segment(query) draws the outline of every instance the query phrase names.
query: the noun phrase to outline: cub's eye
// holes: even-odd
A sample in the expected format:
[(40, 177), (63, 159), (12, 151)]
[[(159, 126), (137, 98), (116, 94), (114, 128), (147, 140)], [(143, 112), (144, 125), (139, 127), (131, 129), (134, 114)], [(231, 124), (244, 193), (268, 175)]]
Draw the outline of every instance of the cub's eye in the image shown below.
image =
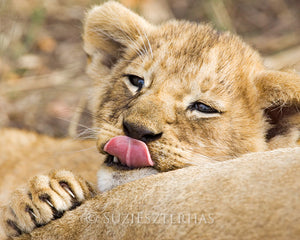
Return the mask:
[(138, 76), (134, 75), (125, 75), (129, 80), (132, 85), (138, 87), (138, 90), (136, 91), (140, 91), (143, 88), (144, 84), (144, 79)]
[(193, 111), (194, 110), (196, 110), (200, 112), (209, 114), (214, 113), (220, 113), (219, 111), (203, 103), (199, 102), (195, 102), (190, 105), (189, 109)]

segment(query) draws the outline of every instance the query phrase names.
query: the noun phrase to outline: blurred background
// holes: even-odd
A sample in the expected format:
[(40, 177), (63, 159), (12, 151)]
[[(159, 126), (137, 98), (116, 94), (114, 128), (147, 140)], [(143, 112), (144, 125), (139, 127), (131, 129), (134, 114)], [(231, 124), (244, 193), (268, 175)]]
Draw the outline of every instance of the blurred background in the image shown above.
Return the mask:
[[(87, 97), (91, 83), (85, 73), (85, 55), (82, 49), (82, 42), (81, 38), (83, 17), (86, 9), (104, 1), (86, 0), (0, 0), (0, 127), (14, 127), (32, 130), (52, 136), (60, 137), (67, 136), (75, 137), (92, 123), (87, 110)], [(242, 36), (244, 40), (260, 52), (265, 59), (265, 64), (278, 69), (285, 68), (291, 68), (300, 71), (300, 0), (161, 0), (119, 0), (125, 5), (138, 12), (151, 22), (158, 23), (171, 18), (186, 19), (201, 22), (211, 22), (218, 30), (228, 30)]]

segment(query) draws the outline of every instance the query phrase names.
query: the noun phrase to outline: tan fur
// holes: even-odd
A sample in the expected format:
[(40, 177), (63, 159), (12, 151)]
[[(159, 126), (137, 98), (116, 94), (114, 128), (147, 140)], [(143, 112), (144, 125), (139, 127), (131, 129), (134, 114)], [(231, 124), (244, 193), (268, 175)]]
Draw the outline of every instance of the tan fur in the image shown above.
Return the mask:
[[(73, 211), (66, 213), (64, 217), (55, 221), (44, 227), (36, 230), (29, 235), (23, 235), (22, 239), (34, 239), (41, 240), (62, 239), (66, 240), (77, 239), (212, 239), (273, 239), (281, 239), (298, 240), (300, 233), (299, 205), (300, 171), (300, 148), (291, 149), (287, 148), (270, 152), (249, 154), (241, 158), (213, 164), (208, 164), (204, 167), (190, 167), (170, 172), (159, 174), (120, 186), (93, 199), (88, 201), (82, 206)], [(118, 220), (118, 214), (122, 214), (122, 219)], [(134, 217), (133, 224), (131, 218), (131, 213)], [(154, 219), (160, 214), (159, 219)], [(170, 220), (173, 213), (173, 221)], [(187, 219), (190, 213), (190, 221)], [(128, 219), (124, 220), (128, 214)], [(113, 215), (115, 219), (113, 224)]]
[(4, 202), (8, 200), (9, 194), (17, 187), (25, 183), (29, 178), (39, 174), (43, 174), (47, 173), (52, 169), (67, 169), (76, 172), (90, 182), (96, 183), (97, 176), (97, 172), (104, 160), (103, 156), (98, 154), (94, 141), (87, 141), (68, 139), (54, 139), (49, 137), (36, 134), (31, 132), (12, 129), (0, 129), (0, 190), (0, 202)]
[[(300, 233), (297, 215), (299, 192), (299, 150), (296, 146), (299, 139), (300, 117), (300, 78), (296, 73), (274, 71), (265, 68), (258, 54), (237, 37), (228, 33), (218, 33), (208, 25), (201, 25), (184, 21), (170, 21), (158, 26), (152, 25), (114, 1), (89, 10), (84, 27), (84, 47), (91, 60), (86, 71), (94, 81), (93, 111), (94, 125), (99, 129), (97, 149), (104, 154), (103, 148), (106, 142), (113, 137), (126, 134), (122, 123), (129, 123), (159, 136), (155, 141), (147, 142), (156, 169), (128, 170), (118, 166), (101, 168), (98, 174), (99, 187), (103, 192), (120, 184), (162, 171), (168, 171), (193, 165), (197, 166), (160, 174), (118, 187), (86, 202), (82, 207), (66, 213), (64, 217), (32, 232), (33, 239), (96, 239), (103, 238), (126, 239), (150, 237), (161, 239), (200, 238), (217, 239), (284, 239), (288, 233), (288, 239), (297, 239)], [(13, 130), (3, 130), (3, 142), (24, 139), (10, 144), (13, 148), (0, 151), (9, 154), (1, 163), (1, 171), (27, 165), (30, 160), (35, 169), (30, 176), (52, 168), (64, 168), (73, 170), (94, 184), (98, 161), (104, 162), (104, 155), (79, 152), (74, 155), (83, 162), (76, 166), (73, 158), (63, 154), (50, 163), (47, 159), (65, 143), (69, 149), (78, 148), (78, 143), (70, 143), (66, 140), (55, 140), (26, 133), (13, 132)], [(30, 232), (34, 226), (24, 209), (21, 200), (33, 206), (37, 203), (46, 205), (38, 199), (40, 193), (46, 193), (58, 203), (71, 197), (58, 185), (62, 175), (80, 203), (91, 196), (93, 191), (85, 181), (68, 172), (55, 171), (32, 179), (24, 192), (14, 192), (12, 200), (4, 209), (4, 214), (1, 220), (7, 230), (6, 220), (10, 218), (24, 228), (23, 232)], [(215, 225), (197, 225), (135, 224), (128, 226), (103, 224), (104, 212), (121, 211), (125, 208), (132, 212), (159, 212), (176, 214), (180, 212), (201, 214), (202, 212), (216, 214)], [(195, 102), (201, 102), (215, 109), (218, 113), (204, 113), (191, 108)], [(139, 76), (146, 82), (139, 92), (129, 81), (127, 74)], [(81, 221), (87, 214), (96, 214), (98, 221)], [(251, 152), (260, 152), (234, 160), (225, 161)], [(14, 180), (4, 193), (18, 185), (18, 180)], [(51, 182), (58, 187), (59, 196), (51, 190)], [(36, 193), (36, 200), (28, 198), (28, 190)], [(47, 223), (52, 215), (48, 212), (43, 223)], [(285, 150), (267, 151), (284, 147), (295, 147)], [(28, 178), (28, 174), (20, 173), (20, 179)], [(70, 210), (69, 199), (63, 209)], [(15, 156), (14, 149), (20, 149)], [(12, 164), (8, 168), (2, 164)], [(9, 172), (3, 172), (9, 178)], [(29, 154), (28, 160), (23, 159)], [(10, 207), (15, 213), (11, 214)]]

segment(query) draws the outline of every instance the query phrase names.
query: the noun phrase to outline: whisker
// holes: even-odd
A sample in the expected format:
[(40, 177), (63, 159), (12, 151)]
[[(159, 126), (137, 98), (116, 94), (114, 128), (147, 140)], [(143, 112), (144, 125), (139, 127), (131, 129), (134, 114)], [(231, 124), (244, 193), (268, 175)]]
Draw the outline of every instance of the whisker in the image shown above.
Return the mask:
[(87, 130), (83, 130), (80, 134), (79, 132), (75, 138), (78, 139), (97, 139), (96, 133), (93, 129), (93, 131), (86, 129)]
[[(58, 119), (71, 123), (73, 121), (63, 118), (59, 117), (55, 117)], [(84, 128), (88, 129), (93, 130), (93, 129), (89, 127), (82, 124), (78, 123), (78, 125)]]
[(63, 152), (66, 153), (74, 153), (86, 151), (94, 149), (95, 150), (97, 150), (97, 147), (95, 146), (92, 147), (83, 149), (71, 151)]
[[(130, 30), (126, 24), (126, 28), (128, 31), (124, 32), (122, 28), (119, 29), (122, 31), (123, 35), (127, 36), (127, 37), (131, 42), (132, 43), (135, 45), (137, 50), (142, 54), (140, 54), (140, 58), (141, 57), (147, 53), (144, 51), (145, 49), (142, 50), (142, 53), (140, 49), (139, 51), (140, 48), (137, 43), (137, 42), (132, 39), (127, 32), (129, 31)], [(135, 22), (132, 23), (136, 26), (135, 27), (138, 31), (139, 33), (139, 30), (135, 23)]]
[[(103, 118), (101, 118), (99, 117), (89, 110), (85, 110), (84, 108), (83, 113), (84, 113), (88, 115), (93, 119), (106, 122), (108, 124), (112, 124), (111, 122)], [(95, 128), (98, 130), (100, 130), (100, 128)]]
[[(81, 131), (83, 132), (78, 133), (75, 137), (72, 138), (77, 139), (82, 139), (80, 140), (88, 139), (92, 139), (96, 140), (98, 135), (100, 131), (100, 128), (96, 127), (89, 127), (84, 125), (77, 122), (76, 124), (84, 128), (85, 129)], [(58, 117), (55, 118), (68, 122), (72, 123), (74, 121), (70, 121), (70, 120)]]
[[(135, 46), (131, 48), (134, 49), (137, 54), (141, 57), (143, 56), (143, 54), (139, 49), (138, 45), (137, 45), (136, 41), (133, 40), (127, 32), (125, 32), (119, 22), (118, 24), (119, 30), (120, 30), (124, 37), (128, 39), (129, 40), (131, 45), (133, 45)], [(129, 31), (127, 24), (126, 26), (125, 26), (128, 31)]]
[(67, 151), (55, 151), (57, 152), (53, 153), (53, 156), (58, 156), (64, 154), (64, 155), (67, 154), (73, 154), (75, 153), (89, 151), (94, 150), (98, 151), (96, 145), (92, 146), (94, 147), (85, 148), (77, 150)]
[(146, 39), (147, 40), (151, 55), (151, 56), (153, 60), (153, 53), (151, 45), (146, 33), (146, 32), (143, 28), (144, 35)]
[(141, 33), (139, 28), (133, 20), (131, 18), (131, 21), (137, 30), (143, 43), (143, 51), (145, 55), (146, 55), (148, 51), (144, 40)]

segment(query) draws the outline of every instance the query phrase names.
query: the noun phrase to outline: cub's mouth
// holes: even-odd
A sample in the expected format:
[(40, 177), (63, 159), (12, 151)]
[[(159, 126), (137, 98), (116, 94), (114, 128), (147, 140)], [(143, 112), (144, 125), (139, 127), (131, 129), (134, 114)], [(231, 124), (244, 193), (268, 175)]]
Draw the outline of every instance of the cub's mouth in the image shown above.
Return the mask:
[(116, 165), (132, 168), (149, 167), (155, 165), (151, 158), (149, 150), (146, 144), (142, 141), (126, 136), (118, 136), (109, 140), (104, 146), (103, 150), (109, 154), (105, 161), (106, 164), (111, 166)]

